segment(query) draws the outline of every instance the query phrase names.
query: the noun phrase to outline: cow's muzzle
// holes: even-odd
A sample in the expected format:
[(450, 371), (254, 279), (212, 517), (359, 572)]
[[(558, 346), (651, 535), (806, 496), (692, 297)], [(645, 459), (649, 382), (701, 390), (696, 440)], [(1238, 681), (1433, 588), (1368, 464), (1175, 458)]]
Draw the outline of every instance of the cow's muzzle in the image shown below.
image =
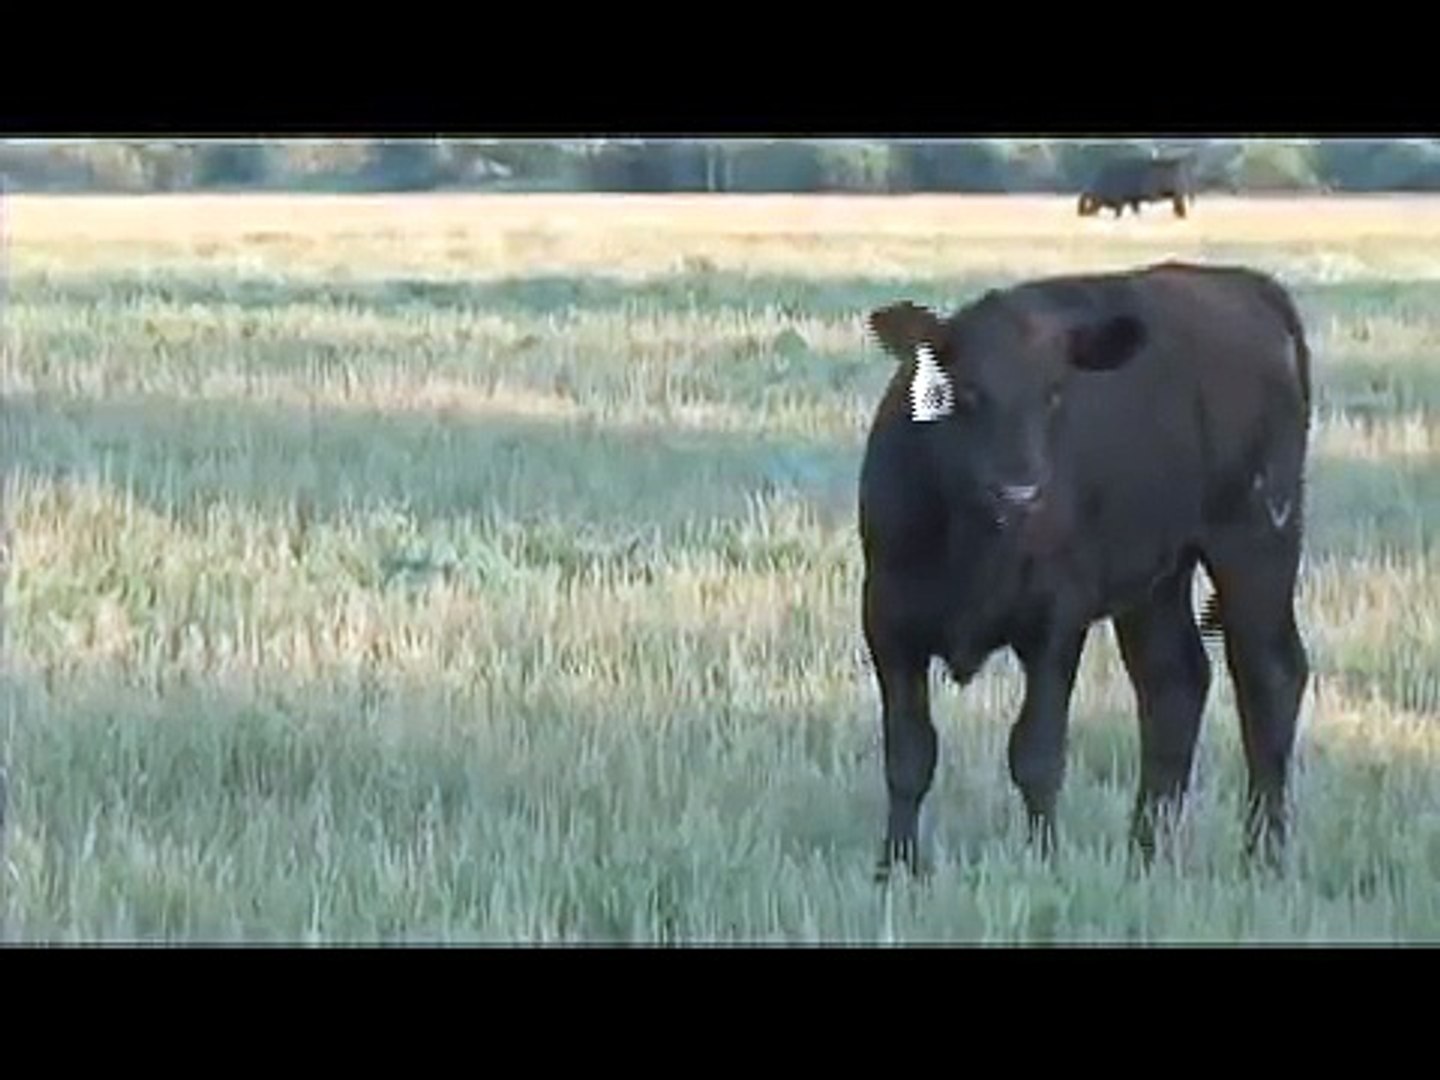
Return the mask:
[(995, 525), (1003, 530), (1015, 526), (1035, 513), (1043, 503), (1045, 489), (1041, 483), (1025, 484), (994, 484), (990, 486), (991, 512)]
[(992, 496), (1007, 509), (1018, 510), (1032, 510), (1041, 500), (1043, 493), (1042, 485), (1037, 483), (1022, 485), (1006, 484), (992, 485)]

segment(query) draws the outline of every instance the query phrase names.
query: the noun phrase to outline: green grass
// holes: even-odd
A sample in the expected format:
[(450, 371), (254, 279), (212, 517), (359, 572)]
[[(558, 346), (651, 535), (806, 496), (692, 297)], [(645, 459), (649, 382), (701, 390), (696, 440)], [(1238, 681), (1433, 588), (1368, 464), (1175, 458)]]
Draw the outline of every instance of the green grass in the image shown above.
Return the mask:
[[(6, 599), (9, 680), (0, 743), (11, 791), (0, 898), (6, 934), (18, 940), (548, 941), (1410, 941), (1440, 938), (1440, 556), (1432, 539), (1440, 513), (1437, 267), (1396, 270), (1361, 230), (1301, 251), (1291, 276), (1316, 345), (1320, 408), (1300, 616), (1317, 672), (1300, 743), (1294, 857), (1283, 878), (1250, 877), (1240, 856), (1241, 757), (1230, 690), (1219, 655), (1190, 814), (1173, 860), (1141, 880), (1126, 873), (1124, 840), (1138, 764), (1133, 701), (1107, 627), (1094, 633), (1076, 694), (1059, 860), (1049, 868), (1029, 856), (1002, 749), (1021, 694), (1014, 661), (999, 655), (964, 693), (935, 680), (942, 760), (933, 797), (940, 868), (928, 888), (869, 883), (884, 818), (876, 694), (860, 636), (854, 486), (865, 422), (890, 366), (861, 336), (862, 311), (895, 296), (955, 300), (1051, 265), (1041, 242), (989, 248), (1004, 273), (869, 277), (869, 237), (827, 234), (827, 274), (799, 277), (765, 261), (629, 274), (620, 237), (612, 276), (517, 261), (514, 275), (466, 276), (419, 270), (401, 223), (368, 239), (344, 278), (301, 223), (276, 231), (257, 210), (254, 224), (195, 263), (185, 244), (97, 267), (19, 234), (5, 324), (4, 449), (14, 552)], [(278, 242), (317, 260), (257, 272), (248, 255)], [(1071, 264), (1115, 259), (1103, 233), (1067, 241)]]

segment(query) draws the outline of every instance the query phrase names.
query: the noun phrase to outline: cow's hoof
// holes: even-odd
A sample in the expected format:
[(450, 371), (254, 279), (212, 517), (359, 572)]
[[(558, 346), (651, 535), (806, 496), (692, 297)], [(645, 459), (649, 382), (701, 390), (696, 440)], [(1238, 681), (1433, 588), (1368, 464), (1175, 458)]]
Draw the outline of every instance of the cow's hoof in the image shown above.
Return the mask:
[(934, 867), (931, 861), (923, 858), (889, 859), (882, 858), (876, 865), (873, 875), (873, 882), (878, 885), (888, 884), (900, 871), (916, 882), (925, 882), (934, 875)]

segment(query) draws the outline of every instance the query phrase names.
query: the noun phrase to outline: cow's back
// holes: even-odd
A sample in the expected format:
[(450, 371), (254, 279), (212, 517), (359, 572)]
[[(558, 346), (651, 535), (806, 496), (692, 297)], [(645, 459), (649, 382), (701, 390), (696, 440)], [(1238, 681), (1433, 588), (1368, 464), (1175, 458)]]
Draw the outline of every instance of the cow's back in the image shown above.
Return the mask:
[(1254, 411), (1263, 404), (1281, 410), (1276, 422), (1303, 430), (1309, 403), (1309, 380), (1301, 326), (1287, 293), (1276, 281), (1249, 269), (1201, 266), (1175, 262), (1131, 273), (1056, 278), (1023, 286), (1016, 292), (1039, 308), (1089, 317), (1128, 314), (1144, 324), (1146, 342), (1133, 360), (1115, 372), (1073, 378), (1069, 394), (1073, 405), (1129, 422), (1119, 427), (1145, 428), (1147, 420), (1178, 421), (1181, 428), (1205, 421), (1210, 441), (1224, 440), (1224, 432), (1250, 428), (1258, 419)]
[(1189, 190), (1187, 166), (1184, 159), (1158, 159), (1128, 158), (1110, 162), (1099, 171), (1089, 189), (1090, 193), (1103, 201), (1124, 202), (1134, 199), (1161, 199), (1188, 194)]
[(1142, 171), (1145, 162), (1135, 160), (1123, 159), (1110, 162), (1101, 169), (1090, 186), (1091, 193), (1103, 200), (1126, 201), (1135, 193), (1143, 180)]

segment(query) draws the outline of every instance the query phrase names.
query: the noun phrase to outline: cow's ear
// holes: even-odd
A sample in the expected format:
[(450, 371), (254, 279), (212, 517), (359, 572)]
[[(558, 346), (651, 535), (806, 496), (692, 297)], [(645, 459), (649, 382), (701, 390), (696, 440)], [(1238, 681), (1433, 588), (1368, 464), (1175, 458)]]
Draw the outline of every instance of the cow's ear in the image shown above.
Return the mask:
[(906, 360), (912, 357), (921, 344), (934, 345), (940, 337), (941, 326), (939, 318), (930, 310), (908, 301), (903, 301), (871, 312), (866, 320), (870, 331), (883, 347), (897, 359)]
[(1073, 366), (1083, 371), (1094, 372), (1115, 370), (1129, 362), (1143, 345), (1146, 339), (1146, 331), (1143, 323), (1133, 316), (1121, 315), (1099, 321), (1087, 323), (1072, 329), (1070, 336), (1070, 360)]

